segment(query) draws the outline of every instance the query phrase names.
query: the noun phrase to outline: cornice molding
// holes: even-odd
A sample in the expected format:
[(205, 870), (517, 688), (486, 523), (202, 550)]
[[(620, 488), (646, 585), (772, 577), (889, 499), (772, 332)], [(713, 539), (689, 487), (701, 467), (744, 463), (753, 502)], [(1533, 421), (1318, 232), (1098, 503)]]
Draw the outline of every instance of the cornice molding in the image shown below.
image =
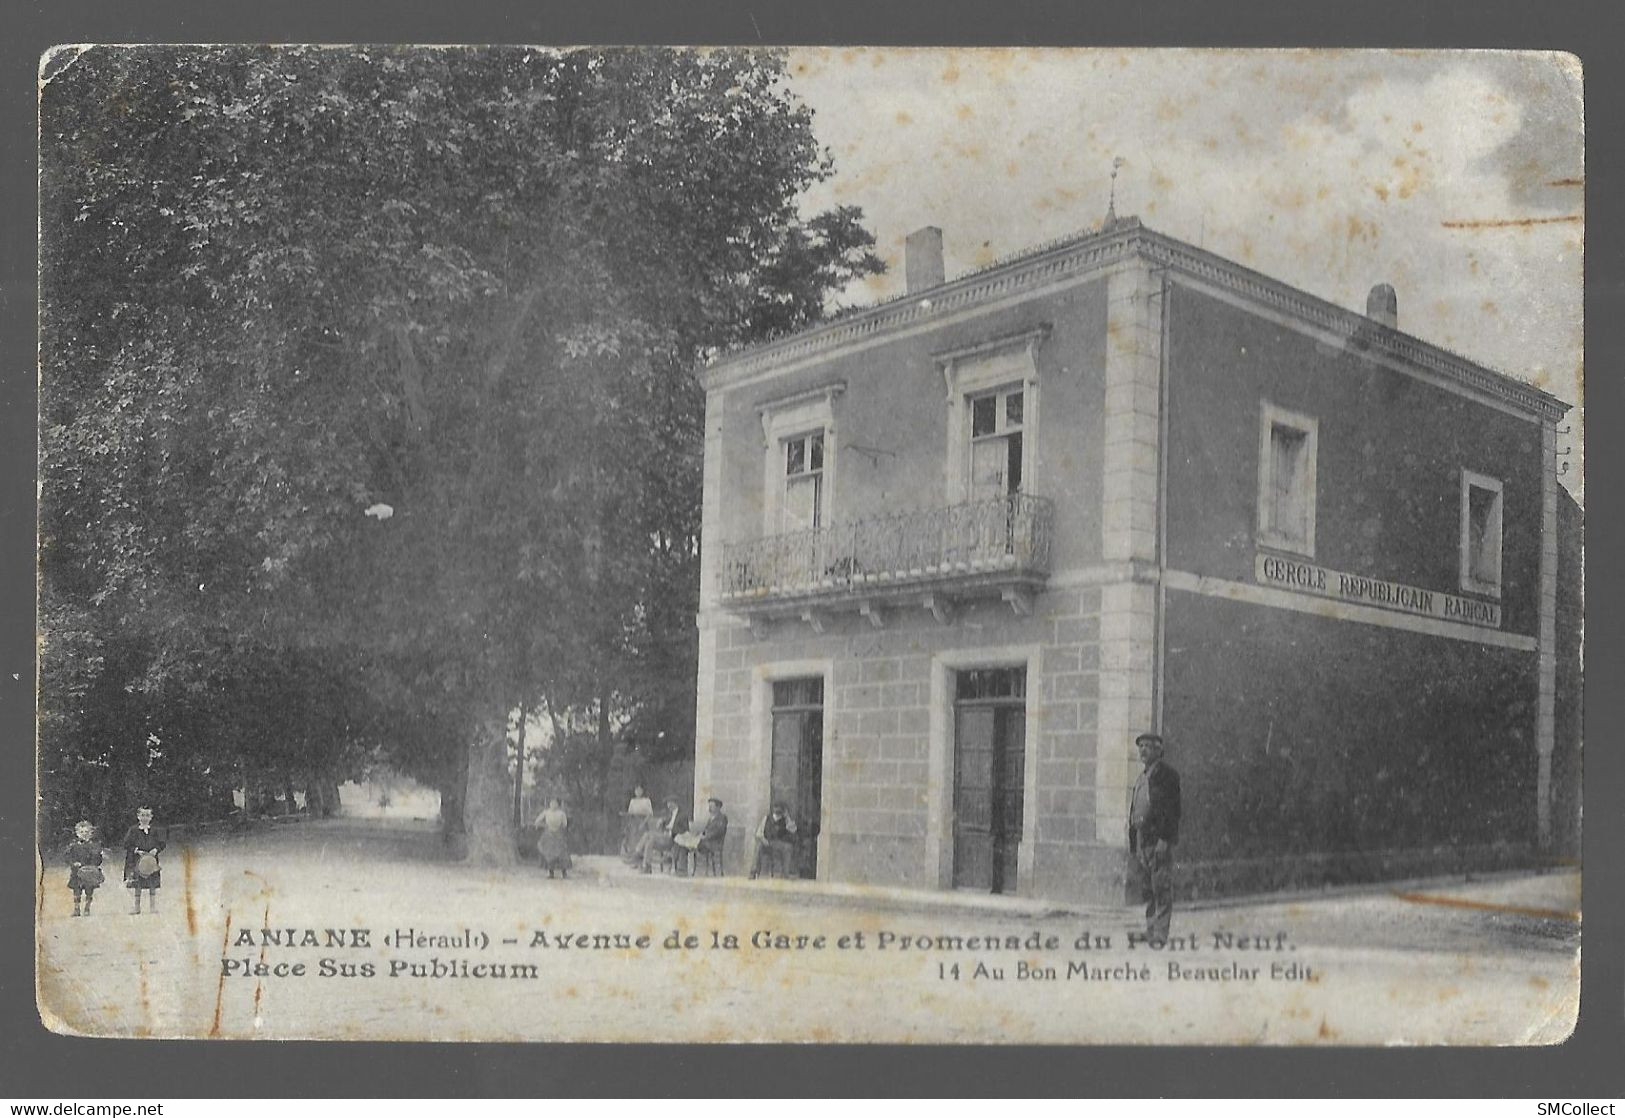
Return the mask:
[(1030, 354), (1034, 353), (1051, 332), (1052, 328), (1048, 322), (1033, 329), (1025, 330), (992, 338), (970, 345), (932, 353), (932, 359), (939, 364), (949, 366), (964, 361), (1015, 350), (1025, 350)]
[(924, 292), (901, 296), (787, 337), (719, 356), (703, 373), (707, 388), (721, 387), (731, 380), (857, 342), (975, 305), (1105, 269), (1132, 257), (1213, 285), (1327, 331), (1360, 340), (1363, 345), (1402, 364), (1445, 378), (1474, 392), (1555, 421), (1571, 409), (1568, 404), (1532, 386), (1228, 260), (1149, 229), (1132, 218), (1124, 218), (1107, 230), (1060, 239)]
[(770, 412), (782, 410), (802, 404), (821, 400), (832, 402), (834, 398), (843, 394), (848, 386), (845, 379), (838, 379), (828, 383), (791, 394), (765, 399), (755, 405), (759, 411)]
[(1552, 419), (1561, 418), (1571, 406), (1533, 386), (1392, 328), (1200, 249), (1142, 228), (1135, 239), (1135, 251), (1152, 263), (1180, 271), (1328, 331), (1361, 340), (1365, 345), (1402, 363), (1431, 372), (1476, 391)]
[(821, 403), (825, 424), (833, 423), (834, 400), (845, 393), (847, 383), (843, 378), (810, 389), (762, 401), (757, 404), (763, 439), (762, 446), (766, 449), (772, 447), (774, 426), (793, 410)]
[(979, 303), (1106, 267), (1125, 258), (1126, 235), (1118, 234), (1061, 241), (1008, 262), (995, 264), (925, 292), (901, 296), (775, 341), (767, 342), (716, 357), (705, 372), (707, 387), (715, 386), (719, 379), (741, 376), (842, 346)]

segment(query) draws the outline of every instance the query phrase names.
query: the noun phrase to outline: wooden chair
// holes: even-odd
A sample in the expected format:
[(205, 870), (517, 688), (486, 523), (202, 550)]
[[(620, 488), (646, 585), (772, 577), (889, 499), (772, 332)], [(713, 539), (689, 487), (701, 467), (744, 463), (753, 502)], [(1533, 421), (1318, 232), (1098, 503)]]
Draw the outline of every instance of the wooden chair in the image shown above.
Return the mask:
[(726, 840), (726, 835), (716, 845), (697, 848), (690, 857), (690, 876), (694, 876), (698, 871), (700, 863), (704, 865), (708, 876), (723, 876), (723, 851)]
[(766, 843), (761, 848), (759, 876), (765, 878), (773, 877), (787, 878), (796, 876), (797, 846), (793, 841), (786, 843)]
[[(726, 831), (720, 841), (714, 846), (697, 846), (693, 848), (677, 845), (672, 850), (675, 863), (672, 872), (679, 872), (690, 877), (697, 876), (700, 866), (704, 865), (708, 876), (723, 876), (723, 850), (726, 840)], [(681, 866), (680, 872), (676, 866)]]

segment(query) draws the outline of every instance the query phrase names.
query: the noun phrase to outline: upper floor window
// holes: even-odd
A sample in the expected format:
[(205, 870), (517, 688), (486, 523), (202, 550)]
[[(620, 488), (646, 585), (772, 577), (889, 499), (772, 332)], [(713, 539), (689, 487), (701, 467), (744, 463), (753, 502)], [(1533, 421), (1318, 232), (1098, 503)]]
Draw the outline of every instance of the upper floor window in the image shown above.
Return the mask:
[(1039, 404), (1038, 350), (1050, 329), (1044, 326), (935, 355), (944, 379), (948, 406), (946, 474), (948, 504), (987, 499), (1033, 490)]
[(825, 527), (831, 523), (831, 502), (835, 491), (836, 445), (835, 401), (845, 392), (845, 381), (838, 381), (759, 404), (764, 449), (763, 536)]
[(823, 527), (824, 465), (825, 434), (820, 431), (789, 438), (783, 442), (785, 467), (783, 476), (782, 531)]
[(1312, 557), (1315, 548), (1316, 460), (1319, 420), (1286, 411), (1266, 402), (1263, 406), (1260, 446), (1258, 539), (1263, 546), (1295, 552)]
[(1500, 597), (1502, 582), (1503, 504), (1503, 486), (1501, 481), (1464, 469), (1461, 478), (1460, 507), (1460, 586), (1463, 591)]
[(975, 396), (970, 399), (971, 422), (970, 443), (970, 495), (972, 500), (1004, 496), (1021, 491), (1023, 479), (1024, 433), (1024, 390), (1019, 386)]

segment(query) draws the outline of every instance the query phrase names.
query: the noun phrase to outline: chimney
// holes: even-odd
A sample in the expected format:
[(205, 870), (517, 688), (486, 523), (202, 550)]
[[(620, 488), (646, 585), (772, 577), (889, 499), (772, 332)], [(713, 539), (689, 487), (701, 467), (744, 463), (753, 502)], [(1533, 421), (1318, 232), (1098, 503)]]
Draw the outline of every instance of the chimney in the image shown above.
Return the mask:
[(940, 285), (945, 281), (942, 229), (932, 226), (927, 226), (907, 236), (905, 242), (905, 270), (906, 292), (912, 294)]
[(1367, 297), (1366, 316), (1391, 329), (1397, 329), (1397, 295), (1394, 288), (1385, 282), (1372, 287)]

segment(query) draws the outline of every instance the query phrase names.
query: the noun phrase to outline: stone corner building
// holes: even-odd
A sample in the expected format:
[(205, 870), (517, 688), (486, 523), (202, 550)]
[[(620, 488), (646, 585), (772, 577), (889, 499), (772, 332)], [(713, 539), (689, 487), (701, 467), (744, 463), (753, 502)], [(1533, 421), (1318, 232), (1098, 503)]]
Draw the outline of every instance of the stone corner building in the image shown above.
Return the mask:
[(740, 872), (769, 801), (786, 800), (801, 828), (800, 874), (821, 880), (988, 891), (1087, 901), (1122, 899), (1135, 732), (1160, 728), (1187, 790), (1179, 869), (1187, 891), (1269, 888), (1518, 862), (1550, 849), (1578, 765), (1562, 748), (1554, 770), (1558, 582), (1556, 434), (1567, 406), (1546, 394), (1398, 331), (1394, 290), (1379, 285), (1361, 316), (1125, 219), (945, 283), (939, 230), (909, 237), (906, 296), (717, 360), (704, 372), (707, 394), (695, 793), (723, 797), (736, 823), (727, 869)]

